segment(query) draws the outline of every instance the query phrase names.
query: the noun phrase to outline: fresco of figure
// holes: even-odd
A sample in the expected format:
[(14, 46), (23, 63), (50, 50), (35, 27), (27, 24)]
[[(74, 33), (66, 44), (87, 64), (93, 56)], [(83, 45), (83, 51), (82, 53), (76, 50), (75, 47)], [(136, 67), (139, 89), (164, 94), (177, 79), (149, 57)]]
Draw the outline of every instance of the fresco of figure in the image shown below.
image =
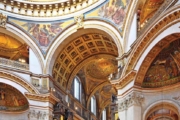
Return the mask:
[(46, 25), (43, 25), (43, 28), (40, 29), (39, 40), (39, 44), (42, 46), (48, 46), (49, 42), (49, 38), (47, 37), (49, 37), (49, 33), (47, 29), (46, 30)]
[(0, 92), (1, 96), (1, 100), (4, 100), (5, 98), (5, 93), (2, 89)]

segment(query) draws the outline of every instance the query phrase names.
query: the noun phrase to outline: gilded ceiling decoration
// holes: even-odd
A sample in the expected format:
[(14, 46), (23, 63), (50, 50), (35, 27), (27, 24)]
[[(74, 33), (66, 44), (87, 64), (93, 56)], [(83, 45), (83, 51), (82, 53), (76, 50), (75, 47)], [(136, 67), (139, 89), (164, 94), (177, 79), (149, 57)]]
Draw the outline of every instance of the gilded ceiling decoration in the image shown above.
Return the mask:
[[(91, 61), (91, 62), (87, 64), (86, 70), (86, 74), (89, 75), (94, 78), (99, 79), (107, 79), (110, 74), (115, 72), (117, 70), (117, 66), (114, 61), (109, 59), (99, 58), (101, 59), (96, 59)], [(114, 64), (112, 63), (114, 62)]]
[(8, 35), (0, 33), (0, 57), (9, 59), (13, 60), (18, 61), (21, 59), (22, 60), (23, 58), (23, 61), (19, 61), (21, 62), (25, 62), (28, 63), (29, 53), (27, 45), (24, 44), (20, 42), (14, 38)]
[(142, 87), (160, 87), (168, 85), (174, 84), (180, 81), (180, 61), (180, 40), (177, 40), (171, 43), (162, 50), (156, 57), (151, 64), (145, 76), (144, 81), (142, 85)]
[(7, 111), (7, 112), (11, 111), (15, 112), (27, 110), (29, 107), (28, 101), (27, 100), (22, 94), (22, 93), (15, 88), (9, 85), (2, 83), (0, 83), (0, 111)]
[[(81, 36), (80, 36), (69, 43), (68, 43), (66, 47), (61, 51), (56, 60), (53, 69), (53, 76), (58, 83), (62, 86), (66, 87), (68, 82), (69, 78), (76, 67), (77, 66), (83, 62), (81, 61), (83, 61), (90, 57), (102, 54), (106, 54), (113, 57), (119, 56), (118, 55), (117, 47), (113, 40), (110, 39), (104, 35), (98, 34), (85, 34)], [(94, 64), (98, 67), (101, 67), (101, 71), (100, 68), (99, 69), (99, 71), (98, 71), (101, 75), (100, 75), (96, 75), (94, 76), (98, 78), (107, 76), (107, 74), (113, 71), (114, 71), (115, 67), (113, 63), (110, 62), (110, 59), (104, 60), (106, 59), (99, 59), (99, 62), (97, 62)], [(93, 62), (89, 61), (87, 61), (88, 70), (92, 72), (89, 72), (90, 75), (93, 76), (93, 70), (91, 70), (92, 68), (97, 69), (93, 66)], [(104, 75), (103, 76), (101, 72), (105, 72), (106, 75)], [(108, 68), (108, 67), (112, 67), (113, 68)]]
[(144, 22), (148, 21), (148, 18), (149, 20), (160, 7), (164, 2), (164, 0), (146, 0), (146, 1), (140, 11), (140, 24), (143, 24)]

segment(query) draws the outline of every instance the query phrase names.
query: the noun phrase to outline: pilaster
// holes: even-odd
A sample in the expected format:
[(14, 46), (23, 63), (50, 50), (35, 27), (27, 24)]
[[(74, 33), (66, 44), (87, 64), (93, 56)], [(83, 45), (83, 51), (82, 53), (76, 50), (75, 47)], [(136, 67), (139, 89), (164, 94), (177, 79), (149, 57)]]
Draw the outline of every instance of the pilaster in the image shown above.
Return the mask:
[(141, 104), (144, 99), (144, 96), (143, 95), (139, 93), (134, 92), (129, 94), (128, 95), (121, 99), (118, 103), (118, 108), (119, 116), (120, 120), (141, 120)]

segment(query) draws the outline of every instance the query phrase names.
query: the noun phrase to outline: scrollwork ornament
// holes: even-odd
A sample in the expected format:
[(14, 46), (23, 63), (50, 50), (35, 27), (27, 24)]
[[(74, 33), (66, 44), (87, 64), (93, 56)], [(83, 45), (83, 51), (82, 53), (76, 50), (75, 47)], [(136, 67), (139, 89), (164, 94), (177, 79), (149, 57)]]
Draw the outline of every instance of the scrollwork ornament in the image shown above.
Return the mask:
[(139, 106), (140, 106), (144, 99), (144, 96), (139, 94), (133, 93), (130, 94), (122, 100), (119, 102), (118, 107), (118, 111), (122, 111), (126, 110), (130, 107), (134, 105)]
[(0, 14), (0, 26), (4, 28), (6, 28), (7, 18), (7, 16), (1, 13)]
[(84, 27), (84, 23), (83, 22), (84, 18), (83, 13), (82, 15), (76, 16), (74, 18), (75, 23), (76, 21), (77, 29), (82, 28)]

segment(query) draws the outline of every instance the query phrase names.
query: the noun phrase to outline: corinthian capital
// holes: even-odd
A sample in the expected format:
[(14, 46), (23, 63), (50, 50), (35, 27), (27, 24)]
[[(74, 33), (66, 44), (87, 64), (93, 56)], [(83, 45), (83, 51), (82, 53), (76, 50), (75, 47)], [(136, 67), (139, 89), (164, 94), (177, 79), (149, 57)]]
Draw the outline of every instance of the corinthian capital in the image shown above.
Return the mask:
[(133, 93), (130, 94), (125, 97), (119, 102), (118, 106), (118, 110), (121, 111), (128, 109), (130, 106), (136, 105), (137, 106), (138, 105), (139, 107), (144, 99), (144, 96), (141, 94), (133, 92)]

